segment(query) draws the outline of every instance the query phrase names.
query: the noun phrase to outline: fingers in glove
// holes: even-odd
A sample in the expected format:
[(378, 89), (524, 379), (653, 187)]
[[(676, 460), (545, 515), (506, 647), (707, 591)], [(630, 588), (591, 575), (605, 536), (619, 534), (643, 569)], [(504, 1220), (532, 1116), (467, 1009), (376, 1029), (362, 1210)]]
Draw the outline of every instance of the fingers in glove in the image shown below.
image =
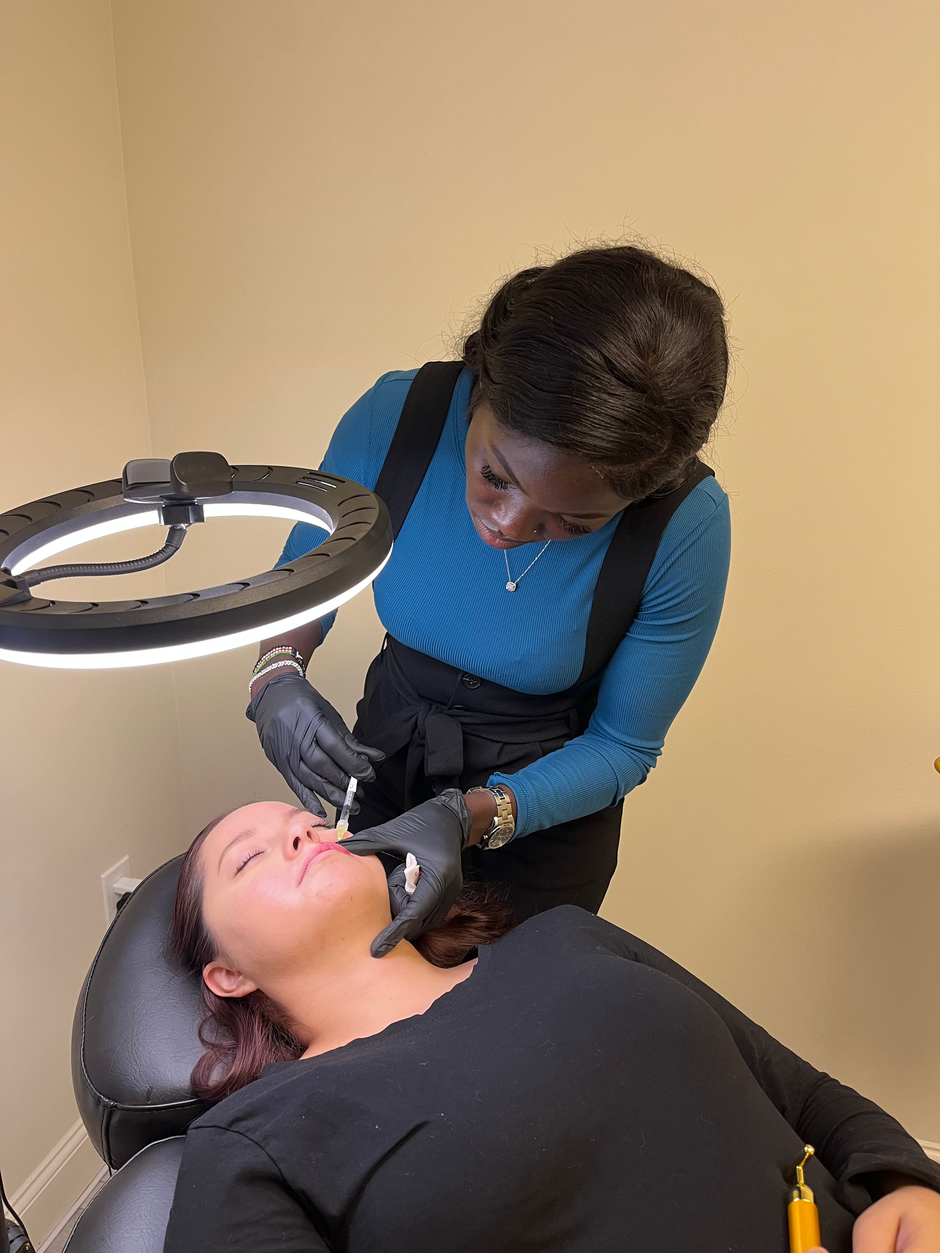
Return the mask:
[(285, 780), (292, 791), (301, 803), (306, 811), (320, 818), (326, 819), (326, 812), (315, 793), (305, 786), (294, 775), (285, 775)]
[(349, 851), (362, 856), (370, 855), (379, 852), (386, 851), (386, 843), (381, 834), (377, 834), (377, 827), (369, 830), (357, 833), (350, 833), (343, 839), (343, 847)]
[(375, 958), (382, 958), (394, 949), (402, 940), (416, 938), (420, 933), (422, 929), (418, 920), (405, 909), (375, 938), (371, 946), (371, 955)]
[(348, 732), (339, 732), (326, 720), (322, 720), (316, 728), (316, 743), (320, 750), (325, 754), (348, 776), (353, 776), (362, 781), (372, 781), (375, 776), (375, 771), (368, 757), (359, 751), (350, 747), (347, 741)]
[(444, 920), (459, 890), (448, 890), (429, 876), (419, 878), (414, 894), (405, 893), (403, 868), (397, 868), (389, 878), (390, 905), (395, 916), (394, 921), (379, 934), (373, 942), (370, 950), (373, 957), (383, 957), (403, 939), (414, 940), (426, 931), (440, 925)]
[(365, 745), (349, 732), (345, 737), (347, 743), (351, 749), (355, 752), (365, 756), (372, 762), (377, 764), (385, 760), (386, 755), (384, 751), (371, 746)]
[(331, 735), (327, 724), (319, 719), (304, 728), (294, 739), (290, 746), (289, 753), (291, 763), (296, 767), (300, 763), (314, 776), (342, 790), (344, 794), (349, 782), (349, 775), (321, 744), (317, 735), (324, 729)]
[(316, 689), (314, 689), (316, 695), (317, 705), (321, 712), (338, 732), (342, 734), (348, 734), (349, 730), (343, 718), (340, 714), (324, 696)]
[(396, 919), (411, 901), (412, 894), (407, 891), (405, 885), (405, 871), (403, 865), (395, 868), (388, 876), (388, 889), (392, 918)]
[(444, 922), (451, 907), (462, 889), (462, 876), (445, 880), (428, 867), (422, 867), (415, 890), (398, 916), (405, 915), (416, 918), (420, 924), (415, 934), (440, 926)]
[[(345, 797), (345, 786), (338, 787), (309, 769), (302, 761), (294, 763), (293, 775), (299, 784), (310, 792), (315, 792), (335, 807), (341, 808)], [(325, 812), (321, 809), (320, 813), (321, 817)]]

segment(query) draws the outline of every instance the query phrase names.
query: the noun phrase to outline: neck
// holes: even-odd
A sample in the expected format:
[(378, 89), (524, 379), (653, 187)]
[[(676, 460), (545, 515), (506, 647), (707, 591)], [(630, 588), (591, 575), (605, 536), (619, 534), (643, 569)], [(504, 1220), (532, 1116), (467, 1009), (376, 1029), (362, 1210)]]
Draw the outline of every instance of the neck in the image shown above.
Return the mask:
[(403, 941), (386, 957), (376, 960), (367, 951), (349, 946), (325, 967), (309, 968), (288, 975), (266, 990), (289, 1013), (300, 1039), (308, 1045), (303, 1057), (312, 1057), (339, 1048), (353, 1040), (376, 1035), (392, 1023), (424, 1013), (432, 1003), (470, 975), (475, 964), (474, 960), (446, 970), (429, 964), (408, 942)]

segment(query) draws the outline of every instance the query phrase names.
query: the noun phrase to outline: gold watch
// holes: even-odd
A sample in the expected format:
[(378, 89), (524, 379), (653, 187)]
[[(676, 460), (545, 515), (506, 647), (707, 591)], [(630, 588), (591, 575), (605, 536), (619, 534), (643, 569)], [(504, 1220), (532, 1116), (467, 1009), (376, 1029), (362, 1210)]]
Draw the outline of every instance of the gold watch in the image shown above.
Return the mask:
[(509, 793), (499, 785), (479, 786), (468, 789), (468, 794), (478, 792), (489, 791), (496, 801), (497, 812), (491, 824), (482, 836), (479, 847), (489, 850), (500, 848), (512, 838), (515, 828), (515, 821), (512, 811), (512, 803)]

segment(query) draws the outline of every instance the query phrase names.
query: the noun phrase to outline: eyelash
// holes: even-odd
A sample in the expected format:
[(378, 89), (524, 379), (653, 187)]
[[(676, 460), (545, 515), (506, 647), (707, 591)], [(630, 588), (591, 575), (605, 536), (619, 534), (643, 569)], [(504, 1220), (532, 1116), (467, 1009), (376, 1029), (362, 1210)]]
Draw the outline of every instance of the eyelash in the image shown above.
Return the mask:
[(510, 486), (508, 482), (497, 475), (487, 463), (484, 463), (481, 468), (481, 474), (483, 478), (498, 490), (503, 491), (507, 490)]
[(591, 528), (587, 526), (574, 524), (570, 523), (563, 518), (559, 518), (560, 526), (569, 534), (573, 536), (579, 536), (586, 535), (591, 533)]
[[(484, 463), (480, 471), (483, 478), (499, 491), (509, 490), (509, 483), (497, 475), (488, 464)], [(570, 523), (563, 518), (559, 518), (560, 525), (569, 535), (576, 536), (591, 534), (591, 527)]]
[(241, 862), (238, 866), (235, 873), (238, 874), (251, 859), (266, 850), (258, 849), (253, 852), (248, 854)]

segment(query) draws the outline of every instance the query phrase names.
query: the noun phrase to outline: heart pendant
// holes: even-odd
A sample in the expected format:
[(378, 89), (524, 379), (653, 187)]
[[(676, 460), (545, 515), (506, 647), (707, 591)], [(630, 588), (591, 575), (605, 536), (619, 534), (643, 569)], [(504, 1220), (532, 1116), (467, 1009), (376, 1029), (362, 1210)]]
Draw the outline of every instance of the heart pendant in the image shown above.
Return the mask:
[(506, 590), (510, 592), (515, 592), (517, 588), (517, 583), (513, 581), (509, 581), (506, 585)]

